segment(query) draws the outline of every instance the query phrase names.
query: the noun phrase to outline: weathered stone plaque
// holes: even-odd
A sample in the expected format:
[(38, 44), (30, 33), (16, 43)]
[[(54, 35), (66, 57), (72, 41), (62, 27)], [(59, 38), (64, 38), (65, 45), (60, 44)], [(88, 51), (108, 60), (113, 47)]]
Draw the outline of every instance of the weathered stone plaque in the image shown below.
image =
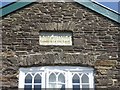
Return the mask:
[(40, 32), (39, 41), (40, 45), (58, 45), (63, 46), (61, 45), (65, 46), (72, 45), (72, 32)]

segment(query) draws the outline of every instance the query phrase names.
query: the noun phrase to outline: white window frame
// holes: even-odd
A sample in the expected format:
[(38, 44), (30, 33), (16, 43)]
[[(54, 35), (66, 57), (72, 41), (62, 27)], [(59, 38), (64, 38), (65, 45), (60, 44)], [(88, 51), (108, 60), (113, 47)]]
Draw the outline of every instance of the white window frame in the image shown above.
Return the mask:
[[(89, 67), (85, 67), (73, 66), (43, 66), (39, 67), (35, 67), (25, 68), (20, 68), (19, 71), (19, 87), (18, 85), (19, 89), (24, 89), (25, 82), (24, 84), (25, 80), (25, 78), (28, 73), (32, 75), (33, 79), (32, 77), (32, 88), (34, 88), (34, 81), (33, 83), (35, 75), (37, 75), (37, 73), (41, 73), (42, 75), (41, 74), (42, 79), (40, 80), (42, 80), (42, 84), (41, 86), (43, 89), (48, 88), (49, 88), (49, 77), (50, 73), (54, 73), (56, 72), (60, 73), (64, 73), (65, 77), (65, 88), (73, 88), (72, 85), (73, 87), (72, 83), (72, 79), (73, 75), (71, 74), (81, 74), (80, 78), (81, 78), (83, 74), (89, 74), (87, 75), (89, 78), (89, 88), (93, 90), (94, 88), (94, 72), (93, 74), (94, 69)], [(80, 88), (82, 85), (82, 83), (80, 83)], [(33, 77), (32, 73), (35, 73)], [(81, 79), (80, 80), (81, 82)]]

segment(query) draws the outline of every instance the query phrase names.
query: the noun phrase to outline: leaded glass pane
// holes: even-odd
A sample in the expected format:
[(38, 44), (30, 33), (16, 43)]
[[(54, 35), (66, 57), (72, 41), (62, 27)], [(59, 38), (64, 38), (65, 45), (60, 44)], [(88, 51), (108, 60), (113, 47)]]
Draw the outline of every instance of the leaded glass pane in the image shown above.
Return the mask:
[(82, 77), (82, 83), (89, 83), (89, 78), (85, 73)]
[(56, 83), (49, 83), (49, 88), (57, 88), (56, 85)]
[(80, 79), (78, 75), (76, 73), (73, 77), (72, 82), (75, 83), (80, 83)]
[(56, 77), (54, 73), (52, 73), (49, 77), (49, 81), (51, 82), (55, 82), (56, 81)]
[(82, 90), (89, 90), (89, 85), (82, 85)]
[(24, 88), (24, 90), (32, 90), (32, 85), (25, 85)]
[(29, 73), (25, 78), (25, 83), (32, 83), (32, 77)]
[(41, 90), (41, 85), (34, 85), (34, 90)]
[(60, 74), (58, 78), (58, 81), (61, 83), (65, 83), (65, 78), (63, 74)]
[(65, 90), (65, 85), (64, 84), (62, 85), (63, 84), (59, 85), (61, 84), (58, 85), (59, 89), (60, 90)]
[(73, 90), (80, 90), (80, 85), (73, 85)]
[(34, 83), (41, 83), (41, 76), (38, 74), (37, 74), (34, 79)]

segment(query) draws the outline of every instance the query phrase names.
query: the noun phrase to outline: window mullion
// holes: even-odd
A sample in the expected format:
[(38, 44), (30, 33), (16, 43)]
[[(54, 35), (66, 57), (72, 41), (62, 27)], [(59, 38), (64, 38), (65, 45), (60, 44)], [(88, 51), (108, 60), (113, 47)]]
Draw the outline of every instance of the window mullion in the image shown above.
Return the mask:
[(82, 90), (82, 76), (84, 73), (80, 75), (80, 90)]
[[(31, 75), (32, 77), (32, 90), (34, 90), (34, 77), (36, 76)], [(35, 74), (34, 73), (34, 75), (35, 75)]]
[(46, 70), (45, 73), (45, 88), (49, 88), (49, 79), (50, 73), (49, 75), (49, 70)]
[(60, 75), (56, 75), (56, 85), (57, 87), (56, 88), (58, 89), (58, 76)]
[(65, 88), (69, 88), (68, 85), (69, 85), (69, 81), (68, 74), (70, 72), (66, 71), (68, 72), (65, 72)]
[(68, 71), (67, 72), (67, 88), (72, 88), (72, 72)]
[(41, 88), (43, 88), (43, 90), (47, 87), (45, 86), (46, 84), (46, 79), (45, 81), (46, 77), (46, 72), (42, 72), (42, 76), (41, 74), (42, 79), (40, 80), (42, 80), (41, 84)]

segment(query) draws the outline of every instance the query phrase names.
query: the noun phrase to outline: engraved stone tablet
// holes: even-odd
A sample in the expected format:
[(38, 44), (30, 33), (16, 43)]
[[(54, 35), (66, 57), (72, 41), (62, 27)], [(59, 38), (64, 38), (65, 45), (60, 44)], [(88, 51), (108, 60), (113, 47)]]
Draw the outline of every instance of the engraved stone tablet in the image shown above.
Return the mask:
[(39, 41), (40, 45), (56, 45), (65, 46), (72, 45), (72, 32), (40, 32)]

